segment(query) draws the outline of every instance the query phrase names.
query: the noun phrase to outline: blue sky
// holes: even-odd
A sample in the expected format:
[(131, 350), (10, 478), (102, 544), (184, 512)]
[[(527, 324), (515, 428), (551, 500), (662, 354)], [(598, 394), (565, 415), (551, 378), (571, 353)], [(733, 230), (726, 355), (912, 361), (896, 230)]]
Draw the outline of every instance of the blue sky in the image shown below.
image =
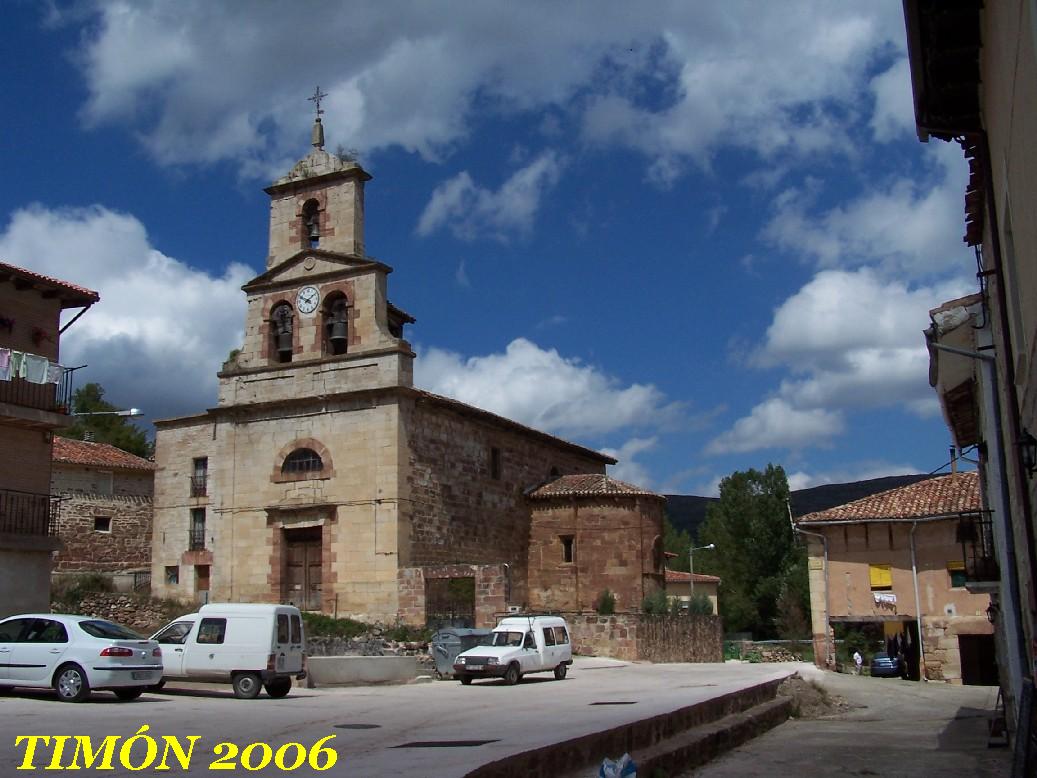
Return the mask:
[(116, 404), (143, 407), (151, 419), (193, 413), (215, 404), (216, 372), (229, 350), (240, 344), (244, 317), (242, 284), (265, 269), (268, 207), (263, 189), (307, 152), (314, 86), (325, 90), (327, 148), (355, 149), (373, 178), (366, 190), (366, 250), (393, 267), (389, 297), (418, 320), (408, 330), (420, 385), (616, 455), (615, 476), (670, 493), (712, 494), (720, 478), (737, 469), (782, 463), (795, 487), (939, 468), (950, 440), (928, 381), (923, 337), (930, 308), (974, 289), (974, 261), (960, 240), (966, 167), (958, 147), (915, 140), (900, 2), (526, 3), (113, 2), (17, 3), (5, 7), (6, 65), (0, 77), (0, 157), (7, 184), (0, 192), (0, 259), (97, 289), (102, 299), (62, 339), (62, 362), (89, 365), (78, 381), (100, 381)]

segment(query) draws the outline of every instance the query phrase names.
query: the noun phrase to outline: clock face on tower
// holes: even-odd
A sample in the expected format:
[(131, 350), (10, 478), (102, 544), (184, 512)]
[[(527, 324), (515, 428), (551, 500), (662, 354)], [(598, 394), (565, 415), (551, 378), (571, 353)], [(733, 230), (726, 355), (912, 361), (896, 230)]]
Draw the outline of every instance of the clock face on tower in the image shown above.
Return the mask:
[(316, 310), (320, 301), (320, 293), (314, 286), (306, 286), (299, 290), (297, 297), (296, 306), (300, 313), (309, 314)]

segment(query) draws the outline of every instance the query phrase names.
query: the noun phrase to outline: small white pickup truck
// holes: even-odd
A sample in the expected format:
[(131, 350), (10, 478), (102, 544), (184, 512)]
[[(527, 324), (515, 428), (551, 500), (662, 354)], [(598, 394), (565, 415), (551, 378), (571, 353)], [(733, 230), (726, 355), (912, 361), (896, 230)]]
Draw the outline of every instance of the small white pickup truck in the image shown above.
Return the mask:
[(491, 644), (474, 647), (458, 655), (453, 666), (455, 676), (466, 686), (476, 678), (500, 677), (509, 685), (517, 684), (524, 674), (553, 671), (556, 680), (563, 680), (566, 676), (568, 666), (572, 664), (571, 645), (568, 628), (563, 618), (555, 616), (512, 616), (502, 620), (493, 630)]

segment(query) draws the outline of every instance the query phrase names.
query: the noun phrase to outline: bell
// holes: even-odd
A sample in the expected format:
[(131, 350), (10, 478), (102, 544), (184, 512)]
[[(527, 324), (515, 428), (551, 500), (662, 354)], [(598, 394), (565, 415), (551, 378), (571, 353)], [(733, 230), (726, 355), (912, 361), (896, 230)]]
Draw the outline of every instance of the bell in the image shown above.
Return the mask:
[(330, 330), (329, 339), (334, 342), (345, 342), (348, 337), (348, 326), (346, 321), (335, 320), (331, 323)]
[(310, 218), (309, 225), (309, 237), (311, 241), (319, 239), (320, 235), (319, 228), (316, 217), (315, 216)]
[(291, 354), (293, 350), (292, 333), (290, 332), (281, 332), (276, 335), (276, 343), (278, 354)]

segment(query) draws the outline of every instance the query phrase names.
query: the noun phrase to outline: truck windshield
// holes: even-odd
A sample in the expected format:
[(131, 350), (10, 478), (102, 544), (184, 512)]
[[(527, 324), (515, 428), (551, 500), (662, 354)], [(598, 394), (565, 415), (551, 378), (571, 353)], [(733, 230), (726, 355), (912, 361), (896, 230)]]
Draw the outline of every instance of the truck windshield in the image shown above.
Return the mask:
[(493, 634), (492, 646), (512, 646), (517, 647), (522, 645), (523, 637), (523, 632), (498, 631)]

